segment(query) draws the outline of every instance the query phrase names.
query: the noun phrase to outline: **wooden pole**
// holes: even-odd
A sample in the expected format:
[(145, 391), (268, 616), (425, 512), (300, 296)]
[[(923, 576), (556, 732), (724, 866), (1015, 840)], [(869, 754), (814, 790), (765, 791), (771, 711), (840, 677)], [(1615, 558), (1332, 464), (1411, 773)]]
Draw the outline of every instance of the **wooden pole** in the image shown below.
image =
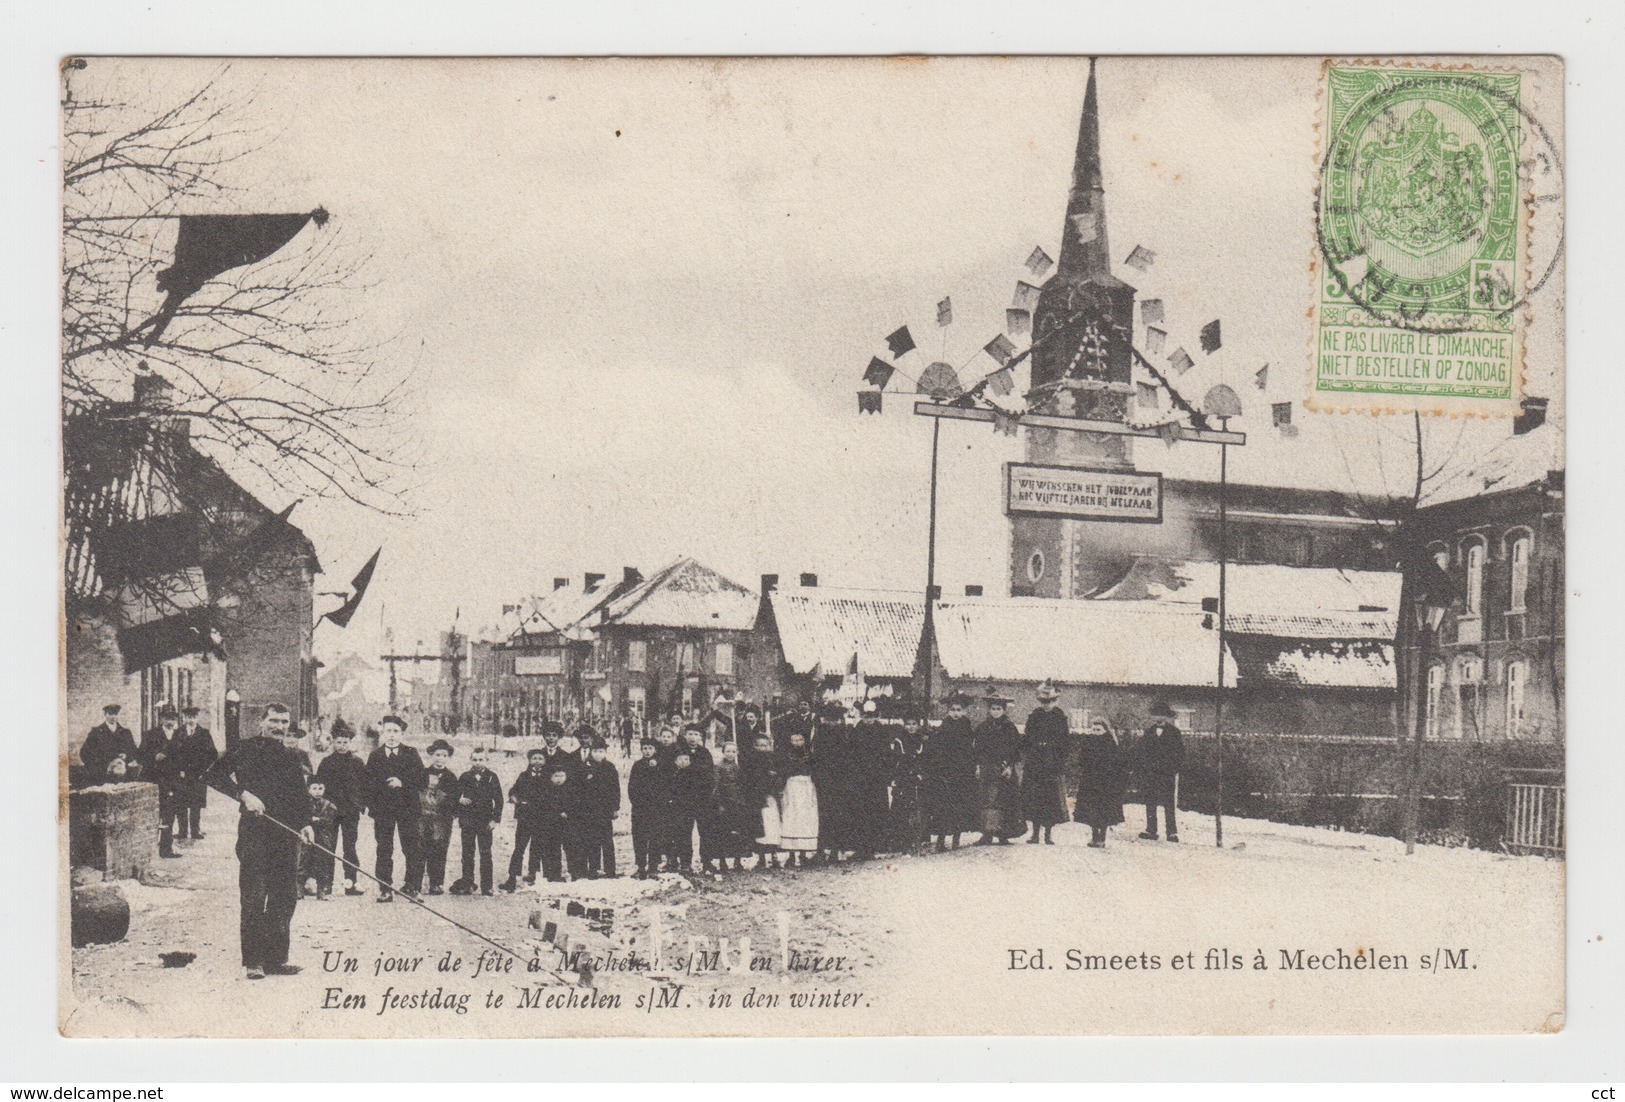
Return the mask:
[(925, 723), (929, 723), (933, 709), (934, 623), (933, 604), (935, 585), (935, 557), (937, 514), (937, 487), (939, 444), (941, 419), (933, 419), (929, 504), (929, 524), (927, 578), (922, 635), (924, 655), (922, 710)]
[(1218, 656), (1215, 694), (1216, 774), (1215, 835), (1217, 848), (1223, 848), (1224, 760), (1224, 730), (1223, 723), (1225, 647), (1227, 532), (1227, 466), (1228, 444), (1220, 444), (1221, 464), (1218, 502), (1219, 540), (1218, 548), (1219, 584), (1217, 616)]

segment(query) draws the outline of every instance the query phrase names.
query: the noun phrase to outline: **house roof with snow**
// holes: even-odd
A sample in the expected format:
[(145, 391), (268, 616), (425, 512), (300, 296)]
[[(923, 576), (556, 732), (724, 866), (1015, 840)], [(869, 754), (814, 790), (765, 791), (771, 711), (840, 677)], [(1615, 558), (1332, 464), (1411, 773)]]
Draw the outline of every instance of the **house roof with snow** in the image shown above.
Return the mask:
[(601, 612), (601, 622), (605, 624), (747, 631), (754, 627), (759, 603), (755, 593), (690, 557), (683, 557), (608, 602)]
[(1546, 423), (1522, 435), (1509, 436), (1488, 450), (1468, 460), (1450, 465), (1425, 487), (1420, 504), (1426, 507), (1525, 488), (1545, 481), (1551, 474), (1566, 469), (1560, 426)]
[(1239, 685), (1244, 688), (1256, 683), (1316, 688), (1360, 689), (1392, 691), (1397, 687), (1393, 645), (1376, 640), (1342, 639), (1301, 640), (1262, 636), (1233, 636), (1227, 632), (1227, 643), (1239, 669)]
[(844, 674), (856, 655), (859, 671), (868, 678), (908, 678), (913, 674), (924, 619), (923, 594), (895, 591), (803, 587), (775, 589), (767, 596), (786, 662), (797, 673)]
[[(1051, 678), (1063, 683), (1137, 686), (1210, 686), (1217, 671), (1217, 638), (1214, 631), (1203, 627), (1203, 613), (1197, 608), (1141, 602), (1034, 598), (978, 599), (939, 602), (934, 617), (939, 660), (950, 679), (1037, 682)], [(1225, 655), (1226, 680), (1233, 685), (1237, 673), (1233, 657)]]
[[(1402, 578), (1398, 572), (1258, 564), (1228, 564), (1226, 571), (1226, 631), (1270, 635), (1301, 639), (1393, 639)], [(1113, 602), (1146, 601), (1180, 606), (1195, 605), (1218, 594), (1218, 563), (1209, 561), (1168, 561), (1142, 556), (1122, 580), (1094, 598)]]

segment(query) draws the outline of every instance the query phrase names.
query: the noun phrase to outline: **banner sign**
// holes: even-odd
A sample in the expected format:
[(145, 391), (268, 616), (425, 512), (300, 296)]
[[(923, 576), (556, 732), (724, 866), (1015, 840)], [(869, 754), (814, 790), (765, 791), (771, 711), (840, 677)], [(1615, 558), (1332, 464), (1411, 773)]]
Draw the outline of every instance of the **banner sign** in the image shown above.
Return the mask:
[(1044, 516), (1097, 521), (1160, 523), (1162, 519), (1162, 478), (1161, 474), (1119, 470), (1047, 466), (1014, 462), (1006, 464), (1006, 515)]
[(517, 655), (514, 659), (514, 674), (522, 676), (551, 675), (559, 675), (563, 673), (562, 653), (556, 651), (547, 653), (532, 655)]

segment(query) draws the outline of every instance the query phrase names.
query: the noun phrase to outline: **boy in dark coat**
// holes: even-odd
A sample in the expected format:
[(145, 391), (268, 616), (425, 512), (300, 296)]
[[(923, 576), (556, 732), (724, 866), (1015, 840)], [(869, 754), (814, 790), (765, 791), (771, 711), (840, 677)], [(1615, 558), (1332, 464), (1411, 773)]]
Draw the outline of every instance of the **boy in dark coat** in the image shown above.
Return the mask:
[[(455, 750), (447, 740), (437, 739), (428, 748), (429, 765), (424, 774), (424, 787), (418, 791), (417, 831), (424, 869), (428, 880), (428, 895), (443, 895), (444, 877), (453, 821), (459, 804), (458, 779), (448, 764)], [(422, 886), (414, 881), (412, 887), (415, 892)]]
[(407, 721), (392, 715), (383, 717), (379, 725), (381, 745), (369, 756), (366, 767), (368, 782), (368, 807), (373, 820), (376, 847), (375, 876), (383, 886), (378, 897), (380, 903), (393, 901), (389, 885), (393, 882), (395, 838), (398, 831), (406, 865), (405, 885), (414, 893), (422, 879), (422, 858), (415, 826), (417, 811), (416, 792), (424, 786), (424, 767), (417, 750), (401, 743)]
[(542, 858), (540, 835), (543, 790), (550, 782), (545, 766), (546, 750), (534, 747), (527, 753), (528, 767), (513, 783), (507, 801), (514, 804), (515, 836), (507, 878), (500, 887), (505, 892), (515, 892), (521, 871), (525, 867), (527, 846), (529, 850), (526, 883), (534, 883)]
[(979, 806), (972, 726), (965, 712), (970, 697), (958, 691), (947, 699), (948, 716), (928, 739), (923, 757), (926, 780), (926, 805), (929, 830), (936, 839), (936, 848), (940, 852), (946, 849), (950, 837), (954, 849), (959, 848), (961, 833), (977, 828), (979, 820)]
[(663, 848), (665, 829), (663, 819), (670, 779), (657, 758), (658, 743), (645, 738), (640, 745), (641, 756), (629, 769), (627, 795), (631, 810), (633, 846), (637, 877), (642, 878), (654, 871)]
[(1079, 741), (1077, 793), (1073, 819), (1091, 827), (1092, 837), (1088, 845), (1092, 848), (1105, 848), (1109, 827), (1123, 822), (1124, 777), (1123, 758), (1119, 736), (1106, 720), (1098, 716), (1090, 719), (1085, 734)]
[(326, 796), (336, 807), (338, 839), (342, 844), (344, 895), (357, 896), (364, 894), (356, 883), (359, 860), (356, 848), (361, 813), (367, 802), (369, 783), (366, 766), (351, 750), (354, 734), (347, 728), (338, 728), (333, 735), (333, 750), (317, 766), (316, 777), (324, 783)]
[(546, 784), (536, 794), (536, 836), (541, 848), (541, 868), (546, 879), (551, 882), (564, 882), (571, 877), (566, 875), (565, 864), (567, 860), (571, 875), (579, 879), (583, 868), (577, 843), (579, 824), (583, 819), (579, 782), (565, 765), (557, 764), (552, 767)]
[(613, 825), (621, 803), (620, 777), (616, 768), (608, 759), (608, 744), (604, 739), (595, 737), (590, 745), (589, 758), (579, 779), (583, 809), (583, 818), (580, 824), (579, 850), (582, 862), (582, 873), (589, 876), (616, 878)]
[(325, 785), (319, 778), (312, 778), (307, 787), (310, 801), (308, 821), (313, 833), (314, 846), (304, 846), (300, 872), (305, 895), (325, 899), (330, 895), (334, 880), (334, 860), (331, 854), (337, 843), (338, 808), (325, 795)]
[(476, 851), (479, 859), (479, 885), (482, 896), (493, 895), (493, 863), (492, 848), (494, 825), (500, 821), (504, 799), (502, 787), (498, 777), (487, 765), (488, 753), (485, 747), (477, 746), (471, 750), (471, 768), (459, 778), (456, 816), (460, 827), (462, 872), (461, 879), (451, 887), (452, 894), (472, 894), (474, 887), (474, 872)]
[(698, 820), (710, 802), (711, 772), (696, 766), (684, 747), (674, 757), (666, 803), (665, 824), (667, 831), (664, 853), (666, 871), (690, 871), (693, 859), (693, 835)]
[(1151, 708), (1152, 724), (1144, 732), (1136, 746), (1134, 764), (1138, 774), (1144, 802), (1146, 825), (1139, 838), (1156, 841), (1158, 834), (1158, 807), (1165, 809), (1167, 841), (1178, 843), (1176, 812), (1178, 776), (1182, 769), (1185, 754), (1181, 730), (1173, 722), (1173, 711), (1167, 703), (1159, 701)]

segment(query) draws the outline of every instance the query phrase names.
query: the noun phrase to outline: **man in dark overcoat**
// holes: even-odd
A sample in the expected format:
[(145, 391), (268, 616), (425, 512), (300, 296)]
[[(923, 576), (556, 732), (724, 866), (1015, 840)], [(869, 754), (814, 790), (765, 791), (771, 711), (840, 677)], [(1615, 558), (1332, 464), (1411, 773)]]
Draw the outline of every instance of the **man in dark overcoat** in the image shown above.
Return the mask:
[(114, 702), (103, 707), (103, 723), (91, 728), (79, 751), (86, 785), (102, 784), (114, 779), (110, 774), (113, 763), (121, 758), (128, 764), (139, 762), (138, 750), (133, 733), (119, 722), (121, 706)]
[(1021, 788), (1022, 815), (1033, 824), (1029, 843), (1037, 844), (1041, 839), (1046, 844), (1053, 844), (1052, 827), (1067, 820), (1065, 797), (1065, 770), (1071, 747), (1069, 727), (1065, 712), (1058, 706), (1059, 692), (1053, 682), (1047, 680), (1037, 688), (1038, 706), (1029, 714), (1023, 734), (1023, 770)]
[(416, 831), (417, 792), (424, 787), (426, 771), (418, 750), (401, 742), (407, 721), (391, 714), (381, 720), (379, 726), (381, 744), (369, 756), (366, 767), (368, 779), (368, 807), (373, 820), (376, 847), (374, 875), (382, 886), (377, 902), (392, 902), (395, 838), (398, 832), (406, 866), (404, 883), (413, 891), (422, 882), (423, 862)]
[(203, 839), (204, 835), (201, 829), (201, 813), (207, 802), (207, 786), (202, 779), (219, 755), (210, 730), (199, 725), (200, 709), (189, 705), (181, 710), (180, 752), (183, 762), (179, 778), (180, 806), (176, 833), (179, 838)]
[(285, 704), (267, 705), (257, 736), (240, 741), (206, 773), (207, 783), (241, 803), (236, 853), (239, 861), (241, 959), (248, 979), (298, 973), (299, 966), (288, 963), (291, 920), (299, 898), (298, 867), (301, 844), (315, 841), (308, 819), (310, 806), (305, 757), (290, 734), (291, 715)]
[(158, 787), (159, 839), (159, 854), (166, 859), (182, 856), (174, 851), (174, 822), (177, 817), (184, 817), (186, 811), (179, 801), (184, 763), (184, 754), (178, 734), (180, 715), (172, 706), (165, 705), (159, 711), (157, 727), (144, 732), (139, 748), (144, 777)]
[(965, 693), (956, 691), (947, 698), (948, 716), (926, 741), (923, 764), (926, 781), (925, 795), (929, 831), (935, 838), (938, 852), (946, 850), (950, 837), (955, 850), (959, 847), (961, 833), (978, 828), (979, 811), (973, 729), (965, 710), (971, 698)]
[(1020, 816), (1020, 795), (1017, 769), (1020, 759), (1020, 733), (1006, 713), (1010, 700), (990, 685), (984, 700), (988, 717), (974, 730), (974, 748), (977, 765), (983, 836), (977, 845), (1008, 844), (1012, 837), (1025, 833), (1026, 822)]
[(1175, 723), (1172, 710), (1166, 702), (1157, 701), (1151, 710), (1152, 723), (1144, 731), (1135, 749), (1134, 764), (1143, 796), (1146, 820), (1145, 830), (1138, 837), (1147, 840), (1158, 840), (1158, 807), (1164, 808), (1167, 841), (1178, 843), (1176, 812), (1178, 776), (1182, 769), (1185, 755), (1182, 733)]

